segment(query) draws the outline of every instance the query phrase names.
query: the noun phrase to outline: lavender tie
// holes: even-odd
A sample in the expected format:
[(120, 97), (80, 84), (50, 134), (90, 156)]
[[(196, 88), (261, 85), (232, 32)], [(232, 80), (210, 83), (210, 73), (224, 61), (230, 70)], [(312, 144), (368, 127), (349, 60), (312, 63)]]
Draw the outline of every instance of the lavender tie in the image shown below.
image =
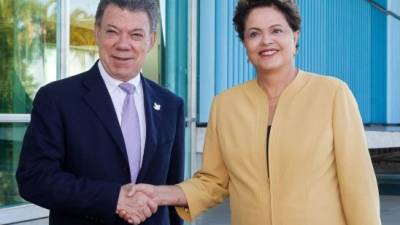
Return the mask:
[(136, 182), (137, 177), (140, 169), (141, 149), (141, 144), (140, 129), (138, 113), (136, 107), (134, 97), (135, 86), (129, 83), (123, 83), (118, 86), (127, 94), (125, 98), (122, 110), (121, 121), (121, 127), (124, 139), (127, 152), (130, 169), (131, 178), (131, 182)]

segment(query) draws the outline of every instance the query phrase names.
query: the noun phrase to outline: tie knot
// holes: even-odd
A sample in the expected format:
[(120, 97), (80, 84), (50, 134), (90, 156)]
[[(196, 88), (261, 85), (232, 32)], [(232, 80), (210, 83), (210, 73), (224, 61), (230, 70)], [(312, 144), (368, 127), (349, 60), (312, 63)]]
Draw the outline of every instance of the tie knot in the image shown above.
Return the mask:
[(127, 82), (123, 82), (125, 83), (121, 83), (119, 86), (120, 88), (128, 94), (132, 94), (135, 90), (135, 86), (134, 85)]

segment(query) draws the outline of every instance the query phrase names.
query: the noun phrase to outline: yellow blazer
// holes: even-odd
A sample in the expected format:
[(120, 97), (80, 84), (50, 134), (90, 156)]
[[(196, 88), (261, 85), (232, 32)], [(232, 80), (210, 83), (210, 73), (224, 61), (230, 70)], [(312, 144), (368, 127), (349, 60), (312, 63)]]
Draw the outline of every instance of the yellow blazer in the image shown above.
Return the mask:
[(281, 94), (272, 125), (269, 148), (269, 163), (266, 159), (266, 145), (268, 113), (268, 97), (254, 80), (228, 90), (213, 99), (205, 140), (202, 168), (190, 179), (179, 185), (184, 192), (188, 201), (189, 210), (177, 207), (177, 212), (183, 219), (191, 220), (207, 209), (221, 202), (230, 195), (231, 225), (380, 225), (379, 197), (376, 180), (368, 151), (362, 122), (356, 101), (346, 84), (336, 79), (300, 71), (297, 76)]

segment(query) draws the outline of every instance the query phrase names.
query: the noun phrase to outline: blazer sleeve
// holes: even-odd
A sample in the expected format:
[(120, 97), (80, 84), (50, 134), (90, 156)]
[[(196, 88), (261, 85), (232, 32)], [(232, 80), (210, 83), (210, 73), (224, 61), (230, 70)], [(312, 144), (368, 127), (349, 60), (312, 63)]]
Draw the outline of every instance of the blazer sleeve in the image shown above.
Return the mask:
[(188, 203), (188, 208), (176, 207), (178, 213), (184, 220), (192, 220), (205, 210), (223, 202), (228, 195), (228, 189), (229, 175), (222, 156), (218, 136), (218, 129), (217, 124), (218, 116), (218, 102), (217, 104), (218, 97), (214, 97), (206, 133), (203, 153), (202, 168), (192, 176), (194, 177), (178, 185), (183, 191)]
[(64, 137), (65, 133), (63, 127), (62, 114), (56, 106), (53, 96), (48, 93), (46, 87), (39, 90), (33, 103), (33, 109), (31, 115), (31, 121), (27, 129), (24, 139), (16, 176), (20, 195), (25, 199), (35, 204), (52, 210), (65, 212), (73, 215), (92, 216), (103, 220), (110, 221), (116, 219), (115, 211), (121, 184), (116, 183), (106, 182), (99, 180), (92, 180), (82, 177), (78, 177), (70, 173), (63, 171), (63, 163), (67, 154)]
[[(176, 134), (172, 150), (170, 162), (170, 166), (168, 172), (166, 185), (174, 185), (179, 183), (183, 181), (184, 177), (184, 166), (185, 154), (184, 150), (185, 146), (184, 147), (185, 133), (185, 122), (184, 105), (182, 99), (179, 99), (177, 118), (176, 130)], [(178, 215), (174, 208), (170, 206), (169, 209), (170, 225), (179, 225), (184, 224), (182, 220)]]
[(367, 145), (363, 125), (356, 101), (346, 84), (342, 83), (337, 90), (334, 102), (333, 121), (334, 142), (335, 154), (339, 184), (340, 194), (345, 215), (348, 225), (381, 225), (380, 215), (379, 198), (377, 183)]

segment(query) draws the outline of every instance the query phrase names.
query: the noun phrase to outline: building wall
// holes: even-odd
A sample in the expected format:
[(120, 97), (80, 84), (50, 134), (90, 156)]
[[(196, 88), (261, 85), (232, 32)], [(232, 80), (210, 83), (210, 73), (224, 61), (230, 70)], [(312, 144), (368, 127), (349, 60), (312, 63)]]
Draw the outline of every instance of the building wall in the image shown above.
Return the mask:
[[(390, 16), (388, 18), (388, 57), (387, 63), (388, 71), (388, 77), (387, 82), (388, 86), (387, 95), (388, 99), (387, 100), (388, 104), (387, 117), (388, 123), (400, 123), (400, 87), (399, 89), (400, 80), (400, 20)], [(396, 0), (388, 0), (388, 10), (393, 12), (400, 16), (400, 1)]]
[[(371, 122), (371, 103), (370, 101), (372, 92), (371, 88), (372, 70), (371, 66), (372, 54), (372, 29), (371, 22), (373, 18), (371, 7), (366, 1), (355, 1), (341, 0), (331, 1), (327, 0), (315, 1), (311, 4), (305, 0), (300, 0), (299, 5), (303, 21), (300, 42), (300, 47), (296, 65), (305, 70), (337, 77), (345, 81), (349, 86), (353, 92), (360, 106), (360, 111), (365, 123)], [(384, 42), (379, 45), (384, 47)]]
[(198, 0), (199, 10), (198, 27), (199, 31), (198, 48), (198, 122), (206, 122), (208, 119), (208, 114), (212, 99), (215, 95), (228, 88), (240, 84), (247, 80), (254, 78), (254, 70), (248, 61), (243, 47), (234, 29), (232, 20), (237, 0), (216, 1), (214, 0)]

